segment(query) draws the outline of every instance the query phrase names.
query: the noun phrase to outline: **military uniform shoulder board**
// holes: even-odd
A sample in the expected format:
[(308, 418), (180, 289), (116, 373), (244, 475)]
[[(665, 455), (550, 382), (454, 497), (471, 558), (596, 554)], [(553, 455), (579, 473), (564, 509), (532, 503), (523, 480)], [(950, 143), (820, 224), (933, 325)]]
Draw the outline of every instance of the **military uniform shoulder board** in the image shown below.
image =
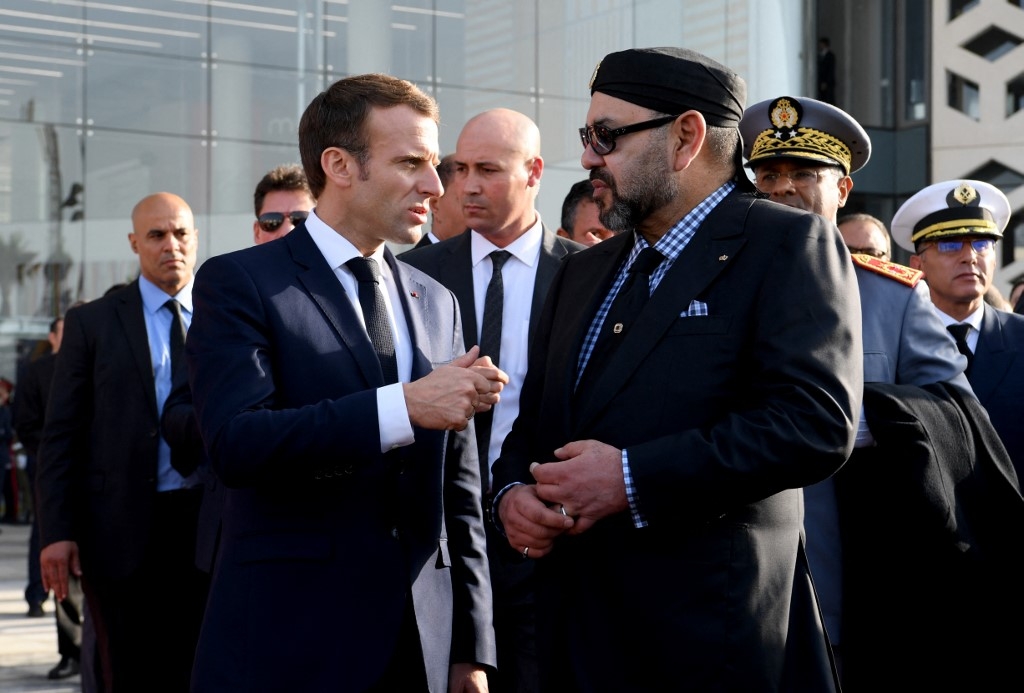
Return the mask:
[(895, 263), (887, 261), (865, 254), (852, 254), (854, 264), (868, 270), (899, 282), (912, 288), (916, 286), (923, 276), (923, 272)]

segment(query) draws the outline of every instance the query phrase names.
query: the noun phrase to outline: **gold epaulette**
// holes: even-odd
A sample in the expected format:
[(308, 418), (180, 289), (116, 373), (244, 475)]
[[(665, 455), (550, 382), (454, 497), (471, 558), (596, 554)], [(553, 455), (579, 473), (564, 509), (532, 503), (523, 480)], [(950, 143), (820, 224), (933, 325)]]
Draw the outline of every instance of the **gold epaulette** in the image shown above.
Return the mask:
[(854, 264), (868, 270), (899, 282), (912, 288), (916, 286), (923, 276), (923, 272), (895, 263), (887, 261), (865, 254), (852, 254)]

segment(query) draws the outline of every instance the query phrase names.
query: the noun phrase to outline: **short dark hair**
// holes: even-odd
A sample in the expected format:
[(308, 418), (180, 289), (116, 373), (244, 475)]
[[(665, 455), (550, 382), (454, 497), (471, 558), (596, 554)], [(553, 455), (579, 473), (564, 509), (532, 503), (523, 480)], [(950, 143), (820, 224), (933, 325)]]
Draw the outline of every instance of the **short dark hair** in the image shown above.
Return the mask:
[(438, 123), (439, 113), (435, 100), (410, 82), (387, 75), (374, 73), (340, 79), (315, 97), (306, 109), (299, 123), (299, 147), (303, 166), (313, 197), (319, 198), (326, 186), (326, 176), (321, 166), (321, 155), (327, 148), (336, 147), (346, 150), (355, 157), (361, 168), (369, 161), (369, 145), (366, 122), (372, 108), (388, 108), (400, 105), (405, 105)]
[(593, 195), (594, 189), (591, 181), (587, 179), (578, 182), (572, 185), (563, 203), (561, 211), (561, 228), (567, 232), (572, 238), (575, 220), (580, 202), (586, 199), (593, 199)]
[(58, 326), (65, 319), (61, 316), (58, 316), (51, 321), (49, 328), (49, 334), (56, 334)]
[(449, 184), (454, 176), (456, 168), (455, 158), (455, 154), (448, 154), (442, 158), (436, 168), (442, 187), (447, 188)]
[(254, 207), (255, 215), (259, 216), (265, 198), (270, 192), (279, 191), (302, 191), (313, 197), (305, 174), (301, 166), (294, 164), (279, 165), (266, 173), (256, 186), (254, 197)]

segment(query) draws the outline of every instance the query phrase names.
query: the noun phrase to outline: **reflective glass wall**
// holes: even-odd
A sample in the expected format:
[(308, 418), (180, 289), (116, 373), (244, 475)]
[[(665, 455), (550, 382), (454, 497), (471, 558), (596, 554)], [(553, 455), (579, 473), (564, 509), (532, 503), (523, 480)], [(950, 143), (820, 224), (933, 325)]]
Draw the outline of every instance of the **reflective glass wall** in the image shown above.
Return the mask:
[[(75, 301), (96, 299), (111, 285), (134, 278), (138, 266), (127, 242), (131, 207), (143, 196), (161, 190), (178, 193), (192, 205), (200, 232), (200, 259), (250, 244), (253, 188), (265, 171), (281, 163), (298, 161), (296, 134), (299, 117), (313, 95), (344, 75), (378, 70), (413, 80), (441, 103), (441, 153), (451, 152), (465, 119), (487, 108), (505, 106), (531, 115), (541, 128), (546, 168), (538, 204), (546, 224), (556, 229), (562, 198), (572, 183), (584, 177), (576, 128), (583, 124), (589, 96), (587, 86), (597, 60), (610, 51), (641, 45), (681, 45), (700, 50), (748, 76), (753, 99), (763, 89), (799, 91), (804, 68), (805, 0), (407, 0), (394, 5), (374, 0), (261, 0), (253, 3), (206, 0), (5, 0), (0, 6), (0, 376), (12, 377), (17, 342), (44, 335), (49, 321)], [(773, 41), (756, 41), (751, 26), (770, 27)]]

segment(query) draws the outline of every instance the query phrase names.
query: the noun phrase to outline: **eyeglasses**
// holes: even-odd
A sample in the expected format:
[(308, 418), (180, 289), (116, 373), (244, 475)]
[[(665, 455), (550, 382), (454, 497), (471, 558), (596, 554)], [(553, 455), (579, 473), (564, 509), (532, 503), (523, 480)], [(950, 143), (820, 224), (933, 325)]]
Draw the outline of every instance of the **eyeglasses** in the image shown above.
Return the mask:
[(929, 248), (934, 247), (941, 254), (956, 254), (961, 252), (965, 244), (969, 244), (976, 254), (981, 255), (988, 253), (994, 248), (995, 240), (990, 238), (982, 238), (971, 240), (959, 240), (937, 241), (934, 244), (924, 247), (921, 252)]
[(603, 156), (612, 152), (615, 148), (617, 138), (623, 135), (663, 126), (675, 120), (679, 115), (670, 115), (614, 129), (609, 128), (603, 125), (589, 125), (578, 129), (584, 150), (589, 145), (597, 155)]
[(293, 226), (297, 226), (301, 222), (308, 218), (309, 211), (291, 211), (286, 214), (279, 212), (270, 212), (259, 215), (257, 222), (263, 231), (270, 233), (276, 231), (283, 223), (287, 217)]
[(781, 178), (787, 178), (795, 187), (802, 188), (808, 187), (816, 184), (823, 175), (821, 171), (810, 169), (799, 169), (783, 173), (772, 171), (766, 171), (755, 173), (755, 180), (757, 188), (763, 191), (772, 189), (779, 183)]
[(884, 250), (875, 248), (857, 248), (848, 246), (848, 249), (851, 254), (859, 254), (866, 255), (884, 260), (888, 260), (888, 252)]

